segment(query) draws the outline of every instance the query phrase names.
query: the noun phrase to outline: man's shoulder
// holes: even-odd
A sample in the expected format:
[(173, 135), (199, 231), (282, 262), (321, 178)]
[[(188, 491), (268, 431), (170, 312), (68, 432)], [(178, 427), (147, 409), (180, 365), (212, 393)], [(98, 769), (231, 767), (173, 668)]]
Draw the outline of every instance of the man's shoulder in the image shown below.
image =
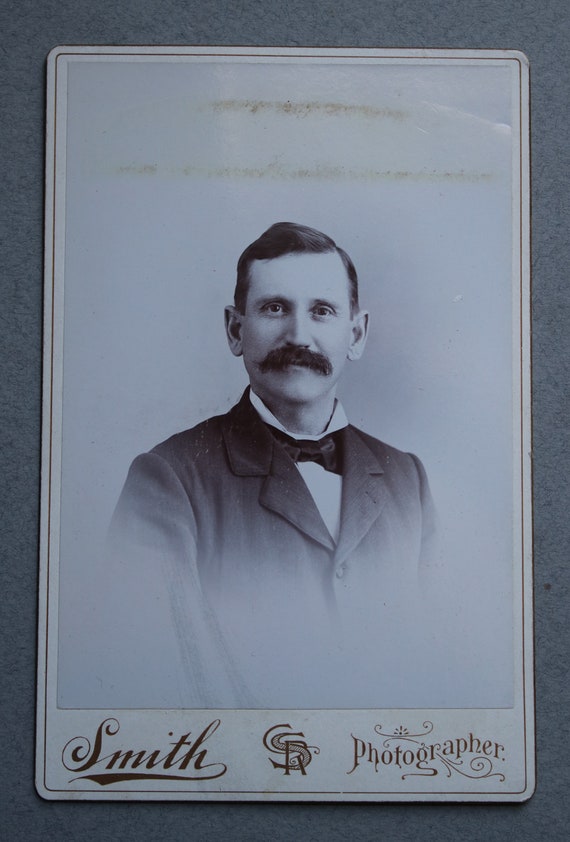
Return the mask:
[(374, 454), (378, 458), (382, 461), (389, 461), (406, 462), (415, 458), (412, 454), (399, 449), (367, 433), (354, 425), (350, 424), (347, 429), (349, 435), (355, 437), (364, 443)]
[[(360, 442), (360, 449), (362, 453), (362, 444), (373, 456), (369, 466), (374, 473), (374, 463), (387, 483), (400, 493), (404, 492), (408, 495), (411, 490), (418, 492), (421, 498), (429, 498), (428, 483), (425, 469), (422, 462), (415, 454), (401, 450), (353, 426), (349, 426), (349, 434)], [(349, 449), (354, 451), (354, 447)]]
[(170, 461), (174, 459), (203, 457), (208, 458), (217, 447), (221, 447), (223, 442), (223, 431), (229, 413), (213, 416), (188, 429), (178, 432), (156, 445), (150, 452)]
[(161, 457), (172, 464), (176, 462), (191, 463), (213, 463), (219, 456), (225, 459), (226, 449), (226, 439), (234, 430), (247, 437), (256, 423), (256, 414), (248, 400), (246, 391), (238, 403), (233, 406), (225, 413), (213, 416), (186, 430), (176, 433), (152, 448), (150, 453)]

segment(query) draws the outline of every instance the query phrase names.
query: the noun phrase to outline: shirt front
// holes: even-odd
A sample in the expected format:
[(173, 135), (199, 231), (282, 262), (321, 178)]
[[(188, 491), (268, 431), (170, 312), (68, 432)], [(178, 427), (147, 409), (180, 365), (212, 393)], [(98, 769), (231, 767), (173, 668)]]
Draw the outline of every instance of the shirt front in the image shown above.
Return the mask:
[[(340, 531), (342, 487), (342, 477), (332, 472), (315, 462), (297, 462), (296, 466), (309, 490), (324, 522), (336, 544)], [(318, 435), (307, 435), (290, 432), (273, 414), (256, 394), (250, 389), (250, 400), (254, 408), (262, 420), (267, 424), (279, 430), (295, 440), (317, 441), (326, 435), (342, 429), (349, 424), (343, 408), (339, 401), (335, 399), (335, 404), (332, 415), (324, 431)]]

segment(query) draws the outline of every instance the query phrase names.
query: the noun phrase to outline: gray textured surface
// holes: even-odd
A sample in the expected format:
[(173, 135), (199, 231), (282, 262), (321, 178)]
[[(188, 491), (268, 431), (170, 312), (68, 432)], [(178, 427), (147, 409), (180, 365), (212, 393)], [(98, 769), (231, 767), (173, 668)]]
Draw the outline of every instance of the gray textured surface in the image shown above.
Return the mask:
[[(569, 719), (567, 657), (570, 448), (566, 429), (569, 412), (568, 375), (570, 354), (568, 230), (569, 226), (568, 61), (570, 15), (565, 1), (545, 0), (440, 0), (353, 0), (290, 0), (288, 4), (258, 0), (43, 0), (0, 0), (2, 120), (1, 124), (2, 258), (0, 322), (0, 371), (2, 604), (1, 653), (2, 752), (0, 756), (1, 833), (4, 839), (94, 840), (199, 839), (391, 839), (567, 839)], [(538, 790), (526, 805), (326, 805), (47, 803), (35, 796), (33, 781), (41, 350), (44, 89), (46, 53), (54, 44), (220, 44), (419, 47), (518, 48), (530, 57), (532, 85), (535, 537)]]

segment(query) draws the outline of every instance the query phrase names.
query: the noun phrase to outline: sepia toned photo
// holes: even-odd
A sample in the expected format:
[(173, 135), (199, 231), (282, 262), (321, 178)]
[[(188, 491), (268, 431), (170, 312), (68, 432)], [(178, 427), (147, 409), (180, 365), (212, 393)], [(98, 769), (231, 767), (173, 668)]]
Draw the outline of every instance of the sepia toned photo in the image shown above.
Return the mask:
[(513, 52), (60, 47), (48, 57), (46, 296), (38, 759), (38, 791), (47, 798), (259, 798), (327, 800), (521, 800), (532, 795), (532, 690), (528, 169), (528, 69), (523, 55)]

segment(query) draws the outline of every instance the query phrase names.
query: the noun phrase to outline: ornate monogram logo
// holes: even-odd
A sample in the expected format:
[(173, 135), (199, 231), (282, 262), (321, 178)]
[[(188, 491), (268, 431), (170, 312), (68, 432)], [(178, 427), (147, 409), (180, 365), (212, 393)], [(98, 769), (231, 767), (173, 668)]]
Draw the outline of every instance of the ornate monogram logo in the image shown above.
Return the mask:
[(278, 724), (268, 729), (263, 738), (263, 744), (271, 753), (283, 756), (282, 762), (269, 758), (274, 768), (283, 769), (285, 775), (289, 775), (291, 771), (299, 771), (306, 776), (306, 768), (313, 758), (313, 754), (318, 754), (320, 750), (318, 746), (309, 746), (304, 738), (304, 733), (291, 731), (291, 724)]

